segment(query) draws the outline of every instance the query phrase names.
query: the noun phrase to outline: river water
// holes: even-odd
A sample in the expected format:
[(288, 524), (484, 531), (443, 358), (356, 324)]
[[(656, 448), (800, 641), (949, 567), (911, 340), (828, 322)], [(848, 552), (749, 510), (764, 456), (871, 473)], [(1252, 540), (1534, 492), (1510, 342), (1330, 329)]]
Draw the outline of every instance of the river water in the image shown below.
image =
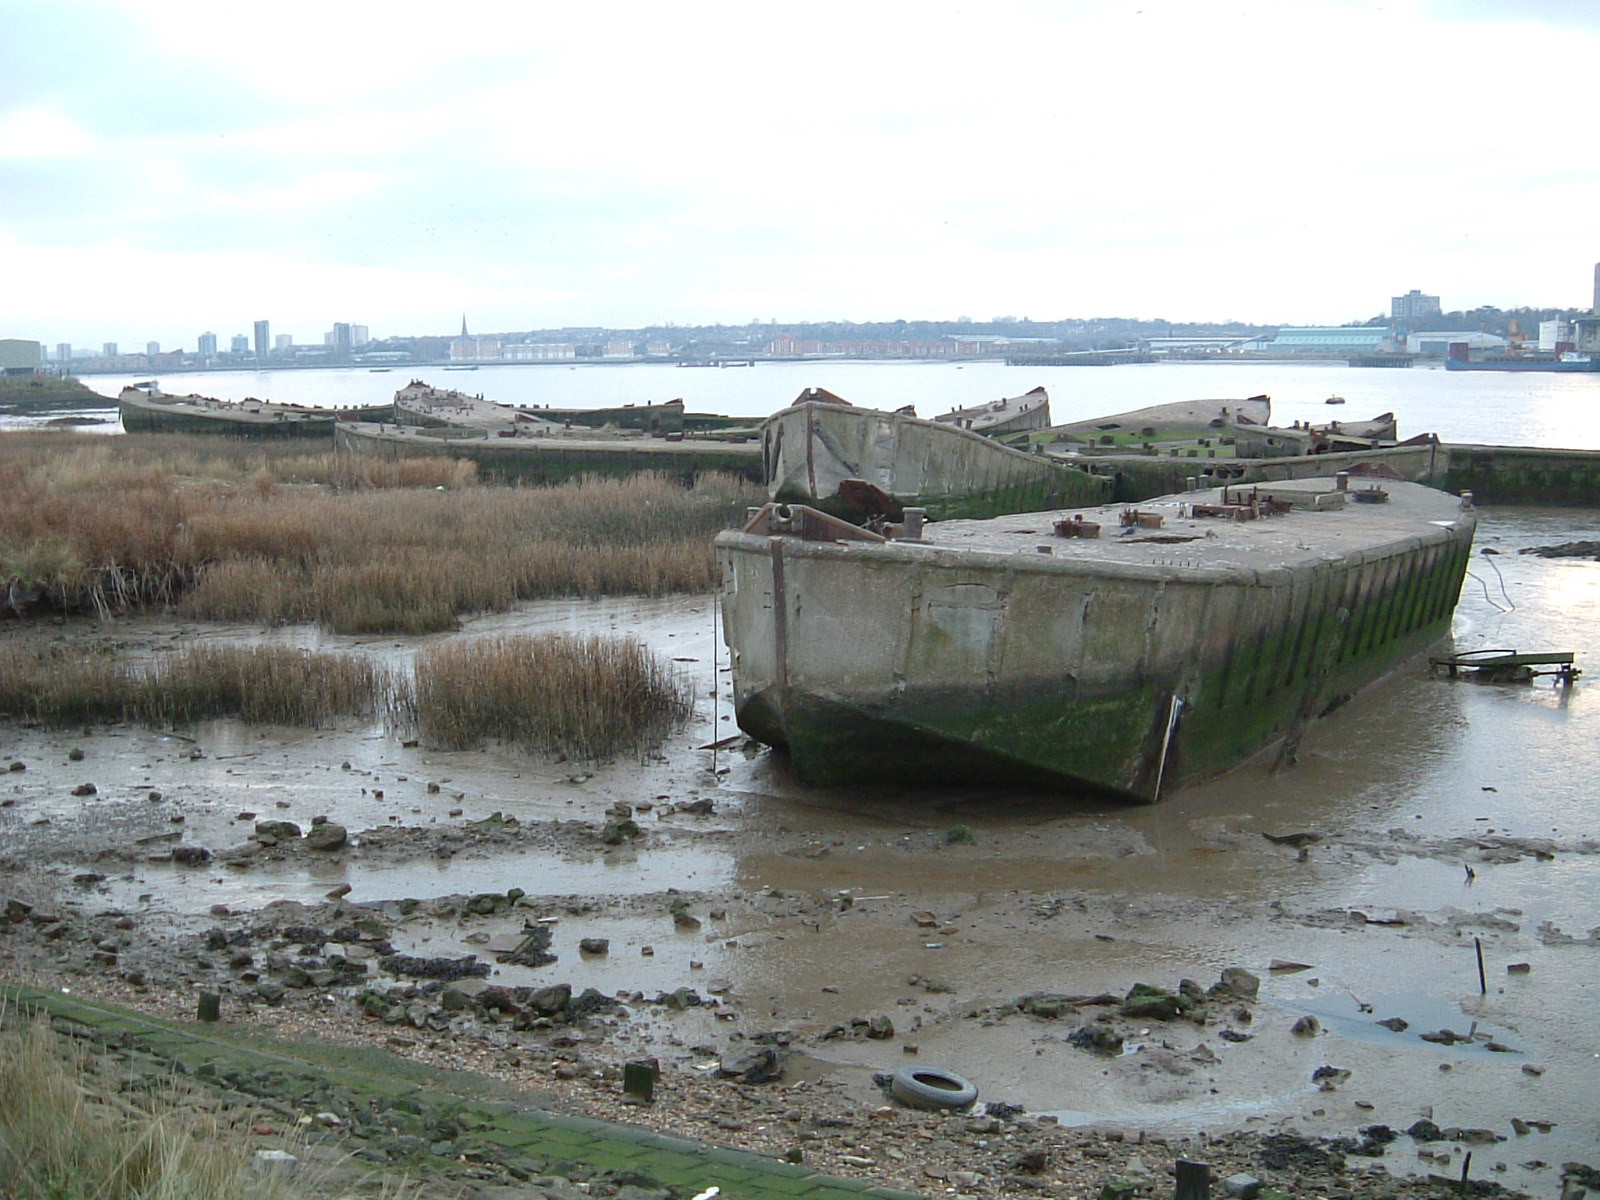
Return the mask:
[[(1600, 450), (1600, 375), (1446, 371), (1434, 365), (1402, 369), (1355, 369), (1340, 364), (1264, 362), (1139, 364), (1108, 367), (1010, 367), (998, 362), (949, 363), (810, 362), (763, 363), (747, 368), (680, 368), (663, 364), (484, 366), (475, 371), (449, 371), (436, 367), (185, 373), (160, 379), (165, 391), (234, 400), (248, 397), (326, 407), (383, 404), (411, 377), (507, 403), (579, 408), (654, 403), (682, 397), (689, 410), (759, 418), (785, 406), (807, 387), (823, 387), (865, 408), (894, 409), (910, 403), (924, 417), (1045, 386), (1050, 394), (1053, 418), (1064, 423), (1175, 401), (1271, 395), (1274, 423), (1287, 425), (1296, 420), (1365, 419), (1386, 412), (1396, 413), (1402, 438), (1433, 431), (1445, 441)], [(140, 376), (86, 376), (85, 383), (110, 398)], [(1346, 398), (1343, 406), (1325, 405), (1330, 395)]]

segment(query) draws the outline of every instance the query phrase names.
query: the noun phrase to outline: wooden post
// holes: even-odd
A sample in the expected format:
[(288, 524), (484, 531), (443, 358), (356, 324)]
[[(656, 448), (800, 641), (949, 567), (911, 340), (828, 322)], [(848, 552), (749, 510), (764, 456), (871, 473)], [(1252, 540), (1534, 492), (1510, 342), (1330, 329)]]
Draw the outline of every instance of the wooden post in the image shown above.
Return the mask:
[(626, 1100), (636, 1103), (648, 1104), (653, 1103), (654, 1085), (659, 1074), (659, 1063), (654, 1059), (628, 1061), (624, 1067), (623, 1089)]
[(1174, 1200), (1210, 1200), (1210, 1169), (1207, 1164), (1186, 1160), (1178, 1160), (1176, 1164), (1176, 1185), (1174, 1193)]
[(1480, 995), (1486, 995), (1487, 991), (1484, 962), (1481, 941), (1479, 937), (1474, 938), (1478, 971), (1480, 982)]
[(220, 995), (215, 993), (199, 993), (197, 1009), (197, 1020), (204, 1023), (213, 1023), (218, 1021), (220, 1017)]

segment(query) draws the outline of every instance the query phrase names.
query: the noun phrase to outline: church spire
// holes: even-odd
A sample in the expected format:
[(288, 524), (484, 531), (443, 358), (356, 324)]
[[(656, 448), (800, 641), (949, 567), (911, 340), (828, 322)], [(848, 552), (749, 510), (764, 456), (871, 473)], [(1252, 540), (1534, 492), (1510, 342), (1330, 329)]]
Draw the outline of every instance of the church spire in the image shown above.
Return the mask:
[(465, 313), (463, 313), (461, 333), (461, 338), (467, 338), (469, 335)]

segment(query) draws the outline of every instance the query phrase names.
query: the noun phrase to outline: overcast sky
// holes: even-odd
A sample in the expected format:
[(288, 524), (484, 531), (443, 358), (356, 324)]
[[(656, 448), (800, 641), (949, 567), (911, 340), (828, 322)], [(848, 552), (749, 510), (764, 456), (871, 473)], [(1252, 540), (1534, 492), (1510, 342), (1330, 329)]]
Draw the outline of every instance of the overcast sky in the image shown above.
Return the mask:
[(798, 5), (614, 0), (609, 3), (193, 3), (182, 0), (0, 0), (0, 337), (192, 348), (199, 332), (248, 333), (255, 318), (309, 343), (339, 320), (368, 325), (374, 337), (472, 329), (487, 332), (571, 325), (1096, 316), (1332, 324), (1386, 312), (1390, 296), (1418, 287), (1452, 307), (1589, 306), (1599, 245), (1600, 165), (1592, 150), (1600, 24), (1598, 0), (980, 0), (820, 0)]

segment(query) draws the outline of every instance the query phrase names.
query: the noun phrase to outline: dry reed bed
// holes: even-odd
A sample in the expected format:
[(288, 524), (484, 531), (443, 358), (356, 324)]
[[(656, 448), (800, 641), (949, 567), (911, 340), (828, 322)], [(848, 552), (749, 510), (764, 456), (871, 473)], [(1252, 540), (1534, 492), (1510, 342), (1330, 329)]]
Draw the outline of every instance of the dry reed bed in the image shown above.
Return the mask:
[(689, 683), (634, 639), (542, 635), (471, 640), (439, 647), (421, 654), (410, 671), (395, 671), (356, 654), (270, 646), (193, 646), (143, 664), (112, 654), (0, 645), (0, 719), (35, 721), (54, 726), (124, 722), (165, 729), (220, 717), (238, 717), (253, 723), (319, 727), (344, 719), (383, 718), (395, 731), (414, 732), (441, 749), (465, 749), (493, 741), (586, 762), (651, 751), (693, 714)]
[(747, 482), (723, 476), (705, 476), (690, 489), (657, 474), (621, 480), (592, 479), (552, 488), (485, 487), (471, 484), (470, 464), (415, 459), (387, 465), (254, 445), (163, 435), (102, 439), (0, 434), (0, 609), (99, 612), (171, 605), (196, 618), (271, 623), (312, 621), (338, 632), (420, 632), (451, 628), (462, 613), (505, 609), (519, 601), (559, 595), (663, 594), (709, 590), (716, 576), (708, 541), (761, 498)]
[(44, 1020), (20, 1020), (12, 1013), (6, 1029), (0, 1030), (0, 1195), (12, 1200), (272, 1200), (307, 1193), (305, 1186), (291, 1186), (285, 1176), (252, 1172), (251, 1121), (259, 1118), (244, 1110), (222, 1111), (174, 1077), (151, 1088), (146, 1080), (123, 1078), (108, 1056), (91, 1056), (86, 1049), (61, 1041)]

